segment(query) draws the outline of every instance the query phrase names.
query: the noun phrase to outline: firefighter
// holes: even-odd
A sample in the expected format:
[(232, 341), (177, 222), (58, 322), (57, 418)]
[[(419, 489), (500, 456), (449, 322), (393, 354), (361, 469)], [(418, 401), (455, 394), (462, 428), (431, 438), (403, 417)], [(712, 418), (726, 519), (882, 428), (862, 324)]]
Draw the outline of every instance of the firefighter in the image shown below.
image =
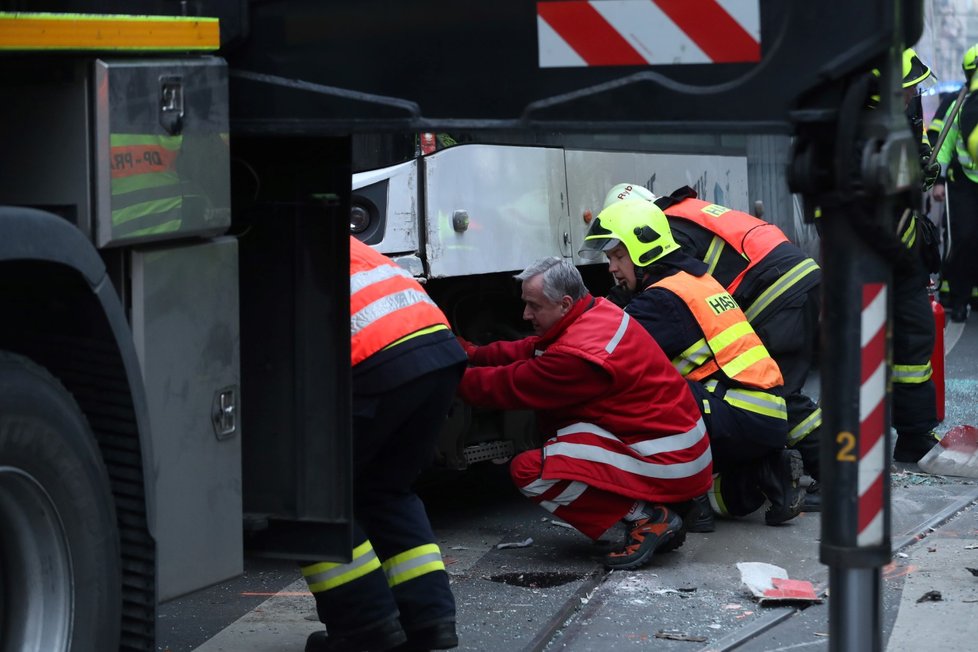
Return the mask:
[[(853, 223), (891, 264), (893, 270), (892, 283), (892, 372), (891, 421), (897, 435), (893, 453), (893, 461), (915, 464), (939, 439), (935, 429), (938, 423), (935, 387), (932, 378), (931, 358), (935, 340), (935, 326), (928, 290), (930, 274), (938, 271), (940, 263), (939, 240), (936, 228), (928, 218), (919, 216), (908, 207), (898, 219), (895, 232), (879, 226), (870, 218)], [(902, 61), (902, 83), (905, 112), (915, 142), (920, 143), (920, 164), (923, 172), (922, 191), (930, 190), (940, 173), (940, 165), (927, 165), (931, 150), (924, 136), (918, 88), (932, 81), (932, 73), (912, 48), (904, 50)], [(866, 103), (871, 110), (878, 103), (879, 93), (871, 91)], [(875, 207), (863, 203), (860, 208), (871, 216)], [(880, 75), (875, 69), (870, 79), (871, 89)]]
[(616, 282), (632, 293), (625, 310), (646, 328), (691, 386), (710, 432), (717, 476), (710, 494), (714, 509), (722, 515), (743, 516), (760, 509), (767, 497), (771, 504), (765, 514), (766, 524), (777, 525), (798, 516), (805, 493), (798, 483), (803, 468), (800, 452), (786, 449), (788, 427), (785, 402), (781, 394), (782, 374), (733, 298), (707, 271), (707, 265), (683, 252), (673, 237), (665, 214), (653, 203), (640, 199), (623, 199), (604, 209), (591, 223), (580, 254), (588, 259), (604, 253)]
[[(817, 263), (793, 244), (777, 226), (745, 213), (700, 200), (692, 188), (685, 186), (664, 197), (657, 197), (641, 185), (624, 183), (615, 186), (606, 195), (604, 206), (628, 198), (639, 198), (654, 202), (665, 213), (673, 237), (685, 253), (707, 264), (707, 270), (734, 298), (781, 371), (788, 418), (788, 446), (801, 452), (805, 471), (813, 480), (806, 490), (802, 511), (819, 511), (821, 506), (819, 483), (819, 436), (822, 410), (802, 391), (814, 360), (820, 309), (821, 271)], [(622, 293), (625, 286), (617, 286), (616, 291)]]
[(688, 386), (645, 330), (612, 302), (589, 295), (577, 269), (569, 262), (553, 256), (537, 262), (515, 277), (522, 282), (523, 317), (532, 324), (535, 335), (516, 341), (498, 341), (481, 347), (464, 342), (471, 363), (459, 387), (464, 401), (479, 407), (535, 410), (539, 428), (548, 438), (542, 448), (523, 452), (512, 460), (510, 470), (513, 481), (523, 494), (595, 541), (618, 522), (625, 523), (626, 545), (605, 555), (604, 565), (613, 569), (630, 569), (648, 565), (654, 553), (679, 548), (686, 537), (681, 511), (695, 497), (705, 494), (711, 483), (711, 453), (706, 428)]
[(412, 276), (382, 255), (350, 237), (351, 351), (353, 391), (353, 491), (355, 520), (352, 554), (350, 563), (308, 563), (301, 571), (316, 601), (317, 613), (328, 630), (309, 635), (306, 652), (341, 650), (422, 650), (455, 648), (458, 643), (455, 627), (455, 603), (442, 557), (420, 498), (410, 489), (421, 469), (433, 459), (437, 436), (454, 396), (467, 360), (443, 314)]
[(978, 261), (974, 254), (978, 241), (978, 163), (974, 153), (974, 145), (970, 143), (976, 110), (973, 90), (978, 83), (974, 81), (974, 73), (978, 63), (978, 43), (966, 50), (962, 62), (968, 90), (958, 116), (950, 128), (937, 158), (945, 170), (948, 220), (947, 230), (948, 252), (942, 271), (942, 277), (947, 293), (944, 299), (952, 322), (966, 322), (970, 301), (978, 284)]

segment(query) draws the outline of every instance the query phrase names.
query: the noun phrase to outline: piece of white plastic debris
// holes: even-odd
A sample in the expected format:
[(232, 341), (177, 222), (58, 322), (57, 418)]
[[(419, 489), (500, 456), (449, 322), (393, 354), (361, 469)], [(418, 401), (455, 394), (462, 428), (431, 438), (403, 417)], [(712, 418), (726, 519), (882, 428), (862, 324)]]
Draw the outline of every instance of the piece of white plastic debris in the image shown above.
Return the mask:
[(897, 555), (895, 556), (902, 558), (908, 558), (909, 556), (907, 553), (899, 552), (895, 554)]
[(551, 519), (550, 522), (553, 525), (566, 528), (574, 529), (574, 526), (573, 526), (568, 523), (561, 521)]
[(786, 570), (775, 565), (761, 562), (738, 562), (737, 566), (741, 573), (741, 579), (760, 604), (772, 601), (797, 601), (816, 602), (820, 601), (814, 590), (812, 583), (807, 581), (789, 579)]
[(517, 542), (506, 542), (500, 543), (495, 546), (497, 549), (514, 548), (522, 548), (527, 547), (533, 544), (533, 540), (530, 536), (524, 540)]

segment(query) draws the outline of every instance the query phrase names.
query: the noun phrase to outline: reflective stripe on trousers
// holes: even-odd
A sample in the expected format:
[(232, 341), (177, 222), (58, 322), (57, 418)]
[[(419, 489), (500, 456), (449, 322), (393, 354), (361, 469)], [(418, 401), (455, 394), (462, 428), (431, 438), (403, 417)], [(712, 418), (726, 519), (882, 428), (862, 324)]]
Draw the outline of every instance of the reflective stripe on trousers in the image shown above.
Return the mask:
[(349, 583), (381, 567), (381, 563), (377, 557), (370, 542), (366, 541), (353, 550), (352, 560), (347, 563), (341, 563), (323, 562), (301, 567), (301, 572), (312, 594), (331, 590)]
[[(787, 410), (784, 398), (761, 390), (750, 390), (738, 388), (728, 388), (721, 399), (732, 406), (769, 417), (787, 420)], [(717, 380), (704, 381), (703, 386), (713, 394), (719, 384)]]

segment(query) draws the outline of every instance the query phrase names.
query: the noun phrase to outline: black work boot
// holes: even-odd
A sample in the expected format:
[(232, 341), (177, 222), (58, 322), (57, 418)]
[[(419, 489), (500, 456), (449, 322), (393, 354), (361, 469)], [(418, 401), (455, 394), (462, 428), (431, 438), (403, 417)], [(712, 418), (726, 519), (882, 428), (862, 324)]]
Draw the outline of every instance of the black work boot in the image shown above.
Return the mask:
[(349, 652), (353, 650), (364, 652), (385, 652), (396, 648), (407, 641), (407, 637), (396, 616), (372, 625), (345, 633), (329, 635), (324, 631), (313, 632), (307, 639), (304, 652)]
[(803, 463), (801, 455), (797, 450), (784, 449), (768, 455), (757, 464), (757, 482), (761, 491), (772, 504), (765, 513), (765, 522), (769, 525), (781, 524), (795, 517), (800, 513), (806, 490), (798, 482), (803, 472)]
[(941, 439), (934, 430), (928, 433), (916, 435), (911, 435), (905, 434), (897, 436), (897, 440), (893, 452), (893, 459), (895, 462), (908, 463), (916, 463)]
[(821, 487), (818, 481), (813, 480), (806, 489), (801, 509), (802, 512), (821, 512)]
[(689, 502), (687, 509), (682, 515), (685, 527), (687, 532), (700, 533), (709, 533), (715, 531), (715, 517), (707, 495), (704, 494), (695, 498)]
[(425, 627), (416, 629), (406, 629), (407, 641), (398, 647), (394, 648), (392, 652), (422, 652), (430, 650), (443, 650), (457, 647), (459, 643), (454, 620), (429, 625)]

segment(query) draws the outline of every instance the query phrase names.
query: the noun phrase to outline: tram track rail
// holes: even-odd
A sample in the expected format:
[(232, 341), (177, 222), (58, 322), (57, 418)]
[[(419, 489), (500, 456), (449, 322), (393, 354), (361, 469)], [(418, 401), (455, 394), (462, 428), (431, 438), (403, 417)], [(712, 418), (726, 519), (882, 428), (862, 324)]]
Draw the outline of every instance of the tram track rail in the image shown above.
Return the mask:
[[(522, 652), (544, 652), (561, 641), (573, 639), (587, 624), (588, 617), (594, 613), (602, 600), (602, 589), (613, 572), (597, 566), (543, 625), (527, 645), (522, 648)], [(728, 652), (739, 648), (789, 621), (809, 607), (805, 605), (773, 610), (730, 632), (698, 649), (702, 652)], [(925, 540), (934, 529), (950, 521), (960, 512), (978, 501), (978, 486), (955, 498), (942, 509), (904, 530), (901, 534), (891, 537), (891, 549), (894, 554)], [(812, 579), (816, 586), (816, 593), (823, 598), (827, 596), (828, 572), (826, 567), (824, 576)]]

